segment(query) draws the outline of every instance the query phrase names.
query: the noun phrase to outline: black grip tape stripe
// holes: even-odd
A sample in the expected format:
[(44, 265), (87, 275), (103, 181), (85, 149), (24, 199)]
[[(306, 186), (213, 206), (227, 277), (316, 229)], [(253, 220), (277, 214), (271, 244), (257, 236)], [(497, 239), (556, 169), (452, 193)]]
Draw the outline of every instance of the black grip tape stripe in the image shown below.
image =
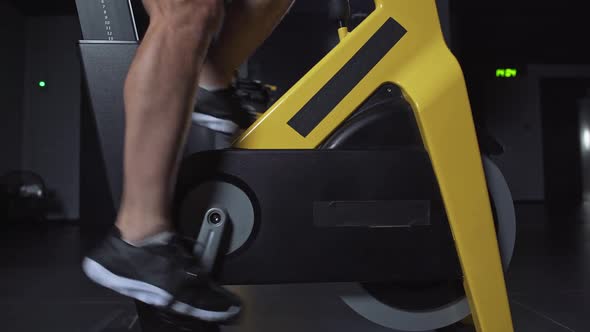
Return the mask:
[(302, 137), (307, 137), (330, 113), (362, 80), (385, 56), (403, 37), (408, 31), (396, 21), (390, 17), (384, 24), (354, 56), (295, 116), (288, 122), (289, 126), (299, 133)]

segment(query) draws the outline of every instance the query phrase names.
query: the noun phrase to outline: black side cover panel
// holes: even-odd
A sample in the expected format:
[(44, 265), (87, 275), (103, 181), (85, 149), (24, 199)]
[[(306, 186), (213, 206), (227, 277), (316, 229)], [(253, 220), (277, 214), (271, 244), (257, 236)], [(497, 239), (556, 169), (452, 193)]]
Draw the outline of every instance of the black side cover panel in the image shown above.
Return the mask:
[[(227, 284), (256, 284), (302, 282), (388, 281), (456, 279), (461, 275), (455, 248), (432, 167), (427, 154), (421, 148), (401, 148), (396, 150), (370, 151), (217, 151), (201, 153), (188, 158), (183, 165), (179, 180), (177, 219), (190, 236), (198, 233), (203, 216), (195, 215), (194, 207), (197, 202), (184, 201), (185, 195), (201, 182), (216, 179), (233, 183), (249, 194), (255, 208), (256, 233), (240, 251), (225, 258), (221, 264), (218, 279)], [(347, 221), (339, 218), (343, 213), (350, 216)]]

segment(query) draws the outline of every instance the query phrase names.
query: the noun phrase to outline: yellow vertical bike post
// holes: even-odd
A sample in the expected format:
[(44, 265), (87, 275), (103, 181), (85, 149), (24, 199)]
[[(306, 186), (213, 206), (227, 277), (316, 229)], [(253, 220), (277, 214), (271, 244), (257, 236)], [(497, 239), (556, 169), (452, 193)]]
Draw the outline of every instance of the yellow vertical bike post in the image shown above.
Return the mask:
[(464, 284), (477, 331), (482, 332), (512, 332), (513, 327), (494, 223), (468, 96), (461, 68), (443, 40), (435, 0), (375, 0), (376, 10), (309, 72), (236, 141), (236, 148), (255, 149), (314, 149), (327, 139), (378, 87), (386, 83), (393, 83), (399, 86), (412, 107), (438, 180), (464, 276)]

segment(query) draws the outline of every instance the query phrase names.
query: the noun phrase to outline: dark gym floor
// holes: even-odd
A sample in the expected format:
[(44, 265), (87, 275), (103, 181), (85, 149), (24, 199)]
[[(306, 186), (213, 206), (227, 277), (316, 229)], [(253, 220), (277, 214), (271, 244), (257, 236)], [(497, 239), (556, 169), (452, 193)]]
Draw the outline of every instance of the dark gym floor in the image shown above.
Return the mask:
[[(72, 224), (46, 227), (21, 225), (0, 230), (0, 318), (0, 330), (15, 332), (43, 331), (48, 332), (106, 332), (141, 331), (134, 303), (95, 286), (84, 278), (79, 267), (81, 242), (78, 227)], [(574, 209), (561, 209), (559, 213), (548, 213), (543, 205), (517, 205), (517, 218), (519, 224), (517, 248), (508, 281), (516, 332), (539, 332), (590, 331), (590, 313), (586, 312), (586, 298), (590, 299), (590, 290), (587, 285), (590, 272), (590, 205)], [(240, 325), (222, 329), (223, 332), (323, 332), (327, 331), (352, 332), (385, 332), (389, 330), (365, 321), (350, 311), (335, 295), (341, 285), (310, 285), (306, 286), (272, 286), (235, 288), (245, 299), (248, 309), (246, 317)]]

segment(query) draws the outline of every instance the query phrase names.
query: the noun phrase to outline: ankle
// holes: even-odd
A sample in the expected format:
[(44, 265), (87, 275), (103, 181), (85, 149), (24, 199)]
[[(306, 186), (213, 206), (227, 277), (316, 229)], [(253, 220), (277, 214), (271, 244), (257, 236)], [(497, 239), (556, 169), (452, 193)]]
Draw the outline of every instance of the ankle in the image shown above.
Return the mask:
[(203, 66), (199, 82), (199, 86), (204, 89), (211, 91), (223, 90), (231, 87), (235, 80), (235, 74), (232, 72), (226, 73), (218, 68), (211, 60), (207, 60)]
[(116, 226), (121, 233), (122, 239), (130, 243), (138, 243), (146, 239), (165, 232), (171, 232), (173, 229), (170, 222), (161, 218), (151, 218), (147, 217), (141, 218), (129, 218), (120, 216), (116, 222)]

